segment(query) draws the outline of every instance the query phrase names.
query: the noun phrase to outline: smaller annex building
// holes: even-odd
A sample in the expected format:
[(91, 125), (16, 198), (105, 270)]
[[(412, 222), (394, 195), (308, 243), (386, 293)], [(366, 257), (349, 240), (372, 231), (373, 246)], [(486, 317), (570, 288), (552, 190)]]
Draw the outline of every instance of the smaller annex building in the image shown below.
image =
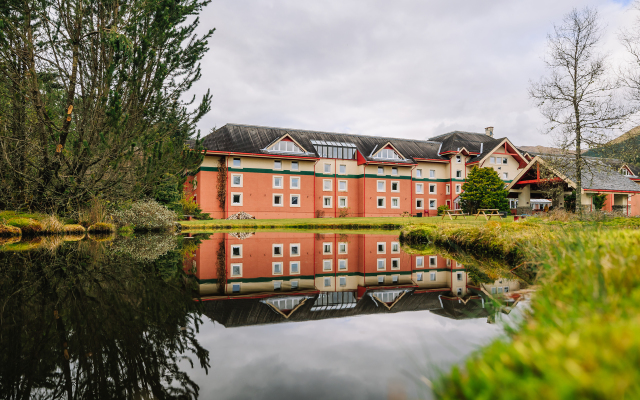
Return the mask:
[(226, 124), (204, 138), (205, 160), (197, 172), (190, 180), (197, 202), (203, 211), (215, 218), (225, 218), (242, 211), (261, 219), (276, 218), (302, 218), (350, 216), (361, 217), (399, 216), (404, 213), (421, 216), (436, 215), (438, 207), (444, 205), (455, 209), (468, 173), (474, 166), (494, 168), (508, 186), (531, 162), (506, 138), (493, 138), (493, 128), (486, 128), (484, 133), (452, 132), (423, 140), (391, 138), (234, 124)]

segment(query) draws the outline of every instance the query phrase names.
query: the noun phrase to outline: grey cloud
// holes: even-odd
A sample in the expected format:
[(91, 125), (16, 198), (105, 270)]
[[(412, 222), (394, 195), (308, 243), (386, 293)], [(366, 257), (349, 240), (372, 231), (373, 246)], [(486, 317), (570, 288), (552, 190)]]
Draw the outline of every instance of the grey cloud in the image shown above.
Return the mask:
[(601, 0), (577, 1), (559, 0), (517, 1), (388, 1), (378, 0), (305, 2), (289, 0), (274, 1), (216, 0), (204, 11), (202, 28), (217, 27), (216, 32), (210, 42), (210, 51), (203, 61), (203, 78), (194, 93), (210, 88), (214, 96), (213, 110), (199, 125), (205, 135), (212, 128), (229, 122), (400, 137), (425, 138), (454, 129), (478, 131), (489, 125), (496, 126), (496, 135), (510, 137), (519, 144), (549, 144), (550, 138), (539, 135), (543, 120), (527, 96), (528, 81), (537, 79), (545, 72), (541, 57), (545, 54), (545, 36), (569, 9), (589, 4), (599, 6), (610, 31), (616, 30), (624, 12), (624, 4)]

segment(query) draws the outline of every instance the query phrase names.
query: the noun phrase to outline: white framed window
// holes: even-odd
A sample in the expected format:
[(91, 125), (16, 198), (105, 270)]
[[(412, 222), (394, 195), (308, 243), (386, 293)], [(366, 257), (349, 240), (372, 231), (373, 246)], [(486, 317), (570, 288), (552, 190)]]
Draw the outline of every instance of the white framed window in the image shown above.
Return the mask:
[(446, 187), (446, 194), (450, 194), (450, 184), (447, 184)]
[(338, 245), (338, 254), (347, 254), (348, 252), (348, 243), (346, 242), (339, 242)]
[(391, 192), (400, 192), (399, 181), (391, 181)]
[(279, 141), (269, 148), (269, 150), (273, 151), (284, 152), (294, 152), (301, 153), (304, 151), (292, 141), (290, 140), (284, 139), (280, 141)]
[(298, 261), (291, 261), (290, 264), (290, 272), (288, 272), (292, 275), (295, 275), (300, 274), (300, 262)]
[(332, 206), (332, 196), (323, 196), (323, 208), (331, 208)]
[(400, 268), (400, 258), (392, 258), (391, 261), (391, 269), (394, 270), (399, 270)]
[(431, 168), (429, 175), (430, 178), (432, 179), (436, 178), (436, 170), (432, 169)]
[(324, 242), (323, 245), (323, 254), (327, 255), (328, 254), (332, 254), (332, 242)]
[(377, 174), (380, 175), (384, 175), (384, 167), (378, 167), (377, 170)]
[(378, 284), (383, 284), (385, 280), (385, 277), (383, 276), (379, 276), (377, 277), (378, 279)]
[(416, 194), (423, 194), (424, 192), (424, 184), (422, 183), (416, 183)]
[(462, 281), (463, 279), (463, 273), (461, 272), (457, 272), (456, 275), (457, 281)]
[(272, 188), (277, 189), (282, 189), (283, 187), (283, 177), (281, 176), (273, 176), (273, 183)]
[(239, 244), (241, 245), (231, 245), (231, 258), (242, 258), (242, 247), (243, 245)]
[(280, 160), (274, 160), (274, 170), (281, 170), (282, 168), (282, 161)]
[(457, 295), (460, 296), (462, 295), (462, 288), (457, 288)]
[(233, 161), (232, 166), (235, 168), (241, 168), (241, 159), (239, 158), (233, 158)]
[(273, 281), (274, 292), (275, 291), (277, 291), (281, 290), (282, 286), (282, 281)]
[(385, 192), (386, 190), (386, 182), (383, 180), (378, 180), (377, 183), (377, 192)]
[(430, 208), (432, 210), (437, 209), (437, 200), (433, 199), (429, 199), (429, 210)]
[(338, 260), (338, 269), (342, 271), (344, 271), (348, 269), (348, 264), (347, 266), (348, 260), (346, 259), (342, 259)]
[(347, 191), (347, 181), (345, 180), (339, 180), (338, 183), (338, 191), (345, 192)]
[(240, 263), (234, 263), (230, 265), (231, 267), (231, 277), (242, 277), (242, 264)]
[(325, 163), (324, 166), (324, 173), (331, 173), (331, 164), (329, 163)]
[(461, 191), (461, 186), (462, 185), (458, 184), (455, 186), (456, 194), (459, 194)]
[(502, 164), (502, 157), (497, 157), (496, 159), (496, 163), (498, 164)]
[(495, 157), (490, 157), (490, 164), (495, 164)]
[(434, 272), (430, 272), (430, 281), (436, 281), (437, 273), (436, 271), (432, 271)]
[(377, 208), (386, 208), (385, 201), (385, 197), (377, 197)]
[(377, 270), (385, 270), (386, 268), (386, 259), (377, 259)]
[(342, 175), (346, 174), (346, 165), (342, 164), (340, 164), (339, 167), (338, 173)]
[(416, 259), (416, 268), (423, 268), (424, 266), (424, 256), (417, 256)]
[(231, 187), (242, 187), (243, 185), (243, 175), (241, 174), (231, 174)]
[(283, 263), (281, 262), (272, 262), (272, 274), (275, 275), (282, 275), (283, 273)]
[(272, 244), (272, 256), (275, 257), (283, 257), (284, 253), (283, 248), (283, 244)]
[(418, 178), (422, 178), (422, 169), (416, 169), (416, 177)]
[(291, 171), (299, 171), (299, 165), (298, 161), (291, 161), (290, 168)]
[(509, 292), (509, 288), (510, 287), (506, 286), (504, 288), (504, 293), (508, 293)]
[(506, 157), (504, 157), (502, 162), (503, 166), (504, 164), (508, 164), (508, 158)]
[(451, 266), (451, 259), (446, 259), (446, 266), (449, 267)]
[(429, 184), (429, 193), (432, 194), (436, 194), (436, 184)]
[(394, 254), (399, 254), (400, 252), (400, 247), (399, 242), (391, 242), (391, 253)]
[(432, 267), (436, 267), (437, 265), (437, 257), (435, 256), (430, 256), (429, 259), (429, 266)]
[(348, 200), (347, 202), (347, 197), (343, 196), (339, 196), (341, 197), (338, 197), (338, 207), (341, 208), (347, 208)]
[(393, 275), (392, 278), (392, 282), (393, 284), (397, 284), (399, 279), (399, 276), (397, 275)]
[(424, 273), (420, 272), (416, 274), (416, 280), (419, 282), (423, 281), (423, 274)]
[(324, 280), (324, 287), (331, 287), (331, 278), (329, 277), (325, 277)]
[(462, 178), (462, 170), (456, 170), (456, 178)]
[(298, 194), (291, 194), (290, 197), (290, 207), (300, 207), (300, 195)]
[(503, 179), (506, 179), (504, 180), (508, 179), (508, 172), (504, 172), (503, 175)]
[(326, 259), (324, 260), (323, 261), (323, 271), (331, 271), (332, 269), (332, 260), (330, 259)]
[(398, 197), (392, 197), (391, 200), (391, 208), (400, 208), (400, 198)]
[(497, 294), (497, 289), (496, 287), (492, 287), (491, 290), (491, 294)]
[(241, 193), (235, 193), (233, 192), (230, 194), (231, 198), (231, 205), (236, 206), (242, 206), (243, 204), (243, 194)]
[(298, 243), (291, 243), (290, 246), (290, 255), (291, 257), (295, 257), (300, 256), (300, 244)]
[(386, 243), (384, 242), (377, 242), (377, 254), (386, 254)]
[(346, 287), (346, 282), (347, 284), (346, 277), (342, 276), (340, 277), (339, 278), (339, 283), (341, 287)]
[(282, 207), (283, 205), (283, 195), (281, 194), (273, 194), (273, 204), (271, 204), (275, 207)]
[(299, 281), (297, 280), (292, 280), (291, 282), (290, 280), (291, 288), (292, 289), (298, 289), (299, 287)]
[(424, 207), (424, 202), (422, 198), (418, 198), (417, 200), (416, 198), (416, 209), (423, 209)]
[(324, 179), (323, 182), (323, 191), (331, 191), (332, 189), (332, 180), (328, 179)]
[(235, 293), (240, 293), (241, 287), (239, 283), (235, 283), (233, 284), (232, 285), (232, 292)]
[(462, 159), (463, 158), (459, 155), (456, 155), (456, 163), (461, 163)]
[(300, 185), (301, 181), (300, 177), (296, 176), (291, 176), (290, 179), (290, 189), (300, 189)]
[(391, 170), (391, 175), (393, 176), (397, 176), (398, 174), (398, 168), (396, 167), (392, 167)]

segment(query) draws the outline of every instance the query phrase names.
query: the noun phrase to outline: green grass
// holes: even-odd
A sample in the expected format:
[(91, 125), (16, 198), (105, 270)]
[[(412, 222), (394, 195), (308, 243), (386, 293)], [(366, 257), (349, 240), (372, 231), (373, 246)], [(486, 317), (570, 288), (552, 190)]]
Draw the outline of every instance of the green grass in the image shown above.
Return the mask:
[[(462, 227), (441, 232), (437, 239), (443, 242), (449, 239), (470, 249), (479, 245), (480, 236), (493, 242), (494, 255), (508, 250), (525, 260), (539, 262), (538, 290), (531, 303), (531, 312), (521, 325), (514, 328), (507, 339), (497, 340), (468, 359), (465, 363), (435, 381), (433, 390), (438, 399), (635, 399), (640, 397), (640, 229), (615, 229), (616, 224), (604, 225), (563, 226), (559, 229), (549, 229), (551, 225), (534, 223), (510, 231), (504, 224), (493, 224), (482, 227)], [(402, 234), (407, 238), (412, 230), (415, 240), (423, 228), (408, 229)], [(512, 249), (523, 246), (530, 247), (519, 252)], [(421, 236), (436, 237), (432, 232)]]
[[(435, 224), (472, 225), (481, 225), (486, 223), (485, 219), (481, 217), (476, 221), (474, 216), (463, 219), (451, 220), (440, 217), (374, 217), (368, 218), (352, 217), (350, 218), (308, 218), (296, 219), (232, 220), (180, 221), (183, 231), (189, 232), (213, 229), (224, 229), (245, 228), (268, 229), (288, 228), (303, 229), (393, 229), (397, 230), (409, 225)], [(513, 217), (507, 217), (504, 221), (513, 221)]]

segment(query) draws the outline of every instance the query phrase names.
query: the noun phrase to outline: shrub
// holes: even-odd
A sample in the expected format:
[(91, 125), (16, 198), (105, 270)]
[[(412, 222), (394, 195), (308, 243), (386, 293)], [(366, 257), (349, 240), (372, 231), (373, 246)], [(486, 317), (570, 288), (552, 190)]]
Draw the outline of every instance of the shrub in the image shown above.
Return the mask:
[(437, 207), (437, 215), (439, 216), (444, 214), (445, 212), (445, 211), (449, 210), (449, 208), (446, 204), (444, 205), (440, 205), (442, 206)]
[(600, 210), (603, 208), (607, 198), (607, 194), (597, 194), (593, 195), (593, 205), (596, 210)]
[(182, 198), (180, 201), (181, 207), (182, 205), (182, 210), (183, 214), (188, 215), (193, 215), (198, 213), (199, 209), (198, 205), (195, 201), (193, 196), (190, 196), (186, 194), (183, 194)]
[(323, 218), (325, 215), (325, 211), (323, 210), (316, 210), (315, 215), (316, 218)]
[(103, 200), (94, 197), (89, 203), (89, 207), (82, 209), (78, 212), (78, 223), (84, 226), (84, 227), (88, 227), (97, 223), (105, 222), (107, 217), (107, 211), (106, 206)]
[(87, 232), (92, 233), (111, 233), (116, 231), (114, 224), (100, 222), (92, 225), (87, 229)]
[(70, 235), (84, 235), (86, 230), (85, 229), (82, 225), (73, 224), (71, 225), (64, 225), (63, 228), (64, 233)]
[(43, 231), (47, 233), (62, 233), (64, 229), (64, 225), (55, 215), (51, 215), (44, 218), (40, 221), (43, 227)]
[(126, 209), (114, 212), (111, 216), (114, 222), (119, 226), (123, 226), (132, 225), (135, 231), (163, 231), (175, 229), (175, 221), (178, 219), (176, 213), (168, 209), (164, 206), (152, 200), (145, 200), (132, 203), (130, 207)]
[(350, 213), (350, 208), (348, 207), (344, 208), (340, 208), (339, 210), (339, 214), (338, 217), (343, 218), (348, 217)]
[(15, 218), (8, 221), (7, 225), (9, 225), (20, 229), (23, 235), (34, 235), (38, 234), (43, 231), (43, 227), (41, 223), (33, 219), (29, 218)]

